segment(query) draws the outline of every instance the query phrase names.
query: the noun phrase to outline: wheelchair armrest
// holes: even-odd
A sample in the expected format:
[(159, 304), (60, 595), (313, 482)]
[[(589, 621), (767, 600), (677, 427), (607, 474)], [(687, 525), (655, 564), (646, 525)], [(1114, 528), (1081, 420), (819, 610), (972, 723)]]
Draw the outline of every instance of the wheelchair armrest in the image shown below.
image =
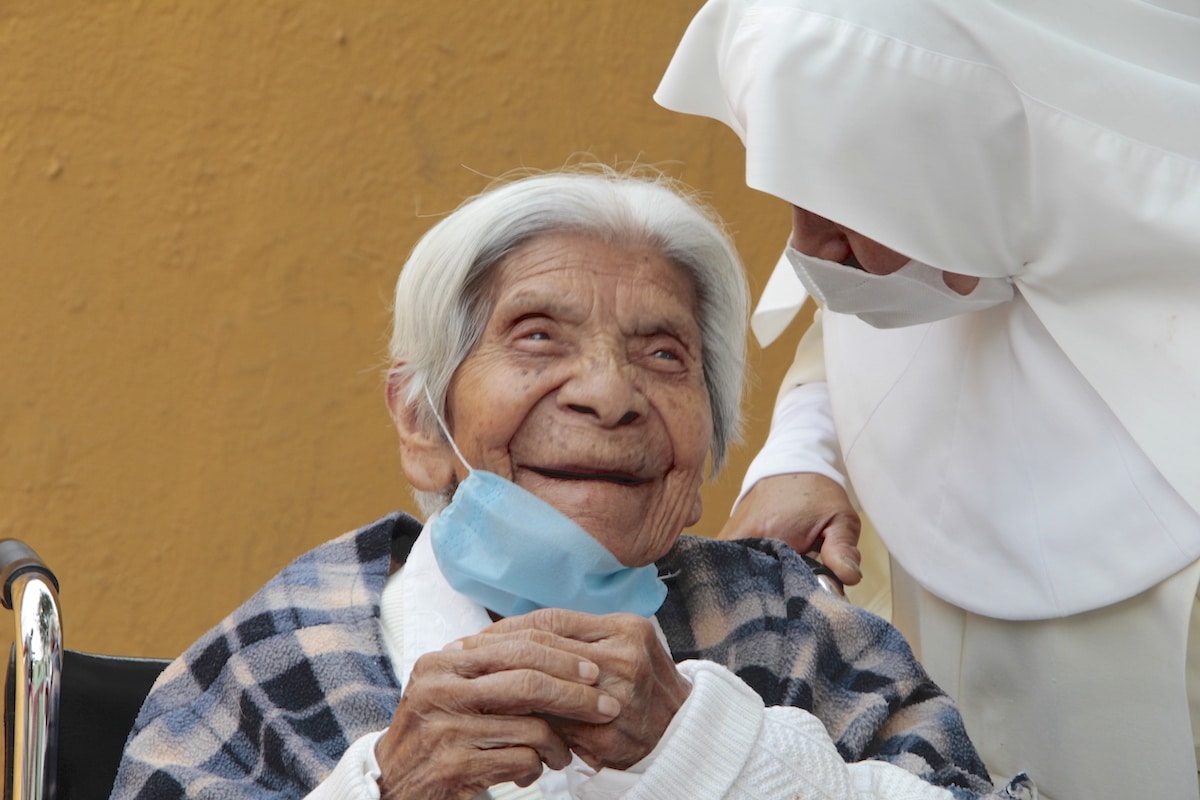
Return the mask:
[(7, 685), (11, 693), (5, 716), (7, 759), (4, 796), (22, 800), (35, 800), (56, 796), (57, 743), (62, 656), (62, 630), (58, 604), (58, 582), (52, 572), (30, 547), (19, 540), (0, 540), (0, 575), (3, 605), (13, 611), (15, 619), (14, 667)]
[(2, 585), (2, 595), (0, 601), (6, 609), (13, 610), (12, 595), (12, 588), (17, 577), (28, 572), (38, 573), (52, 584), (55, 592), (59, 591), (58, 579), (32, 548), (19, 540), (3, 538), (0, 542), (0, 585)]

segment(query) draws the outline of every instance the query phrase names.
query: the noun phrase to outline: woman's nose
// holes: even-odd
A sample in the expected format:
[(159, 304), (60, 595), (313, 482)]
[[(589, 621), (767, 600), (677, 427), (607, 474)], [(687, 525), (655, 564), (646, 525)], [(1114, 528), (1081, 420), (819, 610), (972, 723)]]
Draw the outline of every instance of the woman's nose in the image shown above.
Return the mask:
[[(587, 414), (602, 418), (601, 411), (594, 407), (577, 404), (567, 404), (570, 409), (579, 413)], [(636, 420), (641, 415), (637, 412), (632, 410), (627, 410), (615, 423), (617, 426), (626, 425)]]
[(632, 366), (614, 357), (594, 357), (581, 360), (578, 368), (572, 377), (559, 389), (558, 398), (560, 405), (574, 412), (592, 417), (604, 427), (617, 427), (631, 424), (644, 415), (646, 400), (634, 379)]

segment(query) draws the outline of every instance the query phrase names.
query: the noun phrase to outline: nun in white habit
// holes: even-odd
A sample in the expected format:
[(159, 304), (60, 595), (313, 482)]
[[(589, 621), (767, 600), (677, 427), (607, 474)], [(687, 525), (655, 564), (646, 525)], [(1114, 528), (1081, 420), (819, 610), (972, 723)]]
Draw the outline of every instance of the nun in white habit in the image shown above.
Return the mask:
[[(1051, 800), (1098, 797), (1198, 798), (1193, 729), (1197, 689), (1187, 685), (1200, 641), (1188, 646), (1200, 565), (1200, 0), (710, 0), (693, 20), (655, 96), (667, 108), (720, 120), (745, 144), (747, 183), (796, 207), (793, 237), (759, 309), (788, 312), (811, 294), (821, 308), (781, 396), (770, 440), (751, 471), (750, 483), (799, 472), (826, 475), (854, 494), (893, 555), (894, 615), (937, 681), (955, 697), (991, 771), (1004, 774), (1028, 769)], [(750, 508), (747, 516), (800, 513), (795, 506)]]

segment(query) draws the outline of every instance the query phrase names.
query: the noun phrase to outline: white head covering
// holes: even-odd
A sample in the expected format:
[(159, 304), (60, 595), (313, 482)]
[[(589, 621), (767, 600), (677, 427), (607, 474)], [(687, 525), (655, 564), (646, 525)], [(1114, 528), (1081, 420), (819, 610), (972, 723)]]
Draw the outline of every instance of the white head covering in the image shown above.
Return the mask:
[[(985, 277), (1011, 276), (1019, 294), (1013, 306), (893, 332), (871, 330), (853, 318), (826, 314), (826, 342), (850, 355), (883, 349), (931, 382), (936, 392), (889, 399), (901, 380), (889, 361), (874, 376), (843, 375), (840, 395), (832, 357), (830, 379), (842, 443), (858, 493), (901, 562), (928, 588), (967, 608), (999, 616), (1032, 617), (1074, 612), (1129, 596), (1200, 556), (1200, 526), (1186, 524), (1200, 505), (1200, 1), (1170, 0), (1171, 9), (1133, 0), (860, 0), (710, 0), (691, 24), (655, 96), (666, 108), (720, 119), (745, 143), (747, 184), (855, 230), (911, 258), (954, 272)], [(956, 394), (945, 414), (994, 413), (1027, 430), (1026, 414), (1001, 407), (1009, 385), (1033, 386), (1050, 370), (1073, 371), (1081, 376), (1081, 391), (1103, 401), (1090, 412), (1100, 425), (1110, 412), (1184, 505), (1143, 559), (1137, 530), (1125, 530), (1127, 552), (1092, 565), (1047, 563), (1054, 558), (1081, 559), (1080, 549), (1112, 547), (1116, 536), (1091, 540), (1081, 531), (1033, 557), (1026, 551), (1042, 542), (990, 543), (995, 552), (978, 552), (987, 537), (946, 535), (947, 558), (910, 556), (923, 532), (908, 541), (874, 511), (873, 496), (885, 517), (917, 502), (946, 503), (949, 488), (922, 497), (901, 454), (925, 446), (919, 416)], [(1010, 575), (1037, 570), (1047, 574), (990, 591), (960, 559), (1011, 564)], [(949, 453), (986, 461), (990, 432), (980, 429), (968, 449), (945, 433), (922, 457), (930, 464)], [(891, 402), (894, 427), (913, 415), (903, 441), (869, 426), (869, 417)], [(1065, 586), (1047, 575), (1061, 567), (1092, 570), (1092, 579)], [(1090, 480), (1088, 464), (1076, 464), (1076, 475), (1052, 475), (1052, 487)], [(996, 529), (1009, 532), (1038, 511), (1024, 507)], [(1061, 408), (1033, 413), (1035, 426), (1073, 415)], [(1007, 481), (1038, 457), (1027, 452), (1012, 462)], [(923, 521), (944, 524), (949, 517), (925, 508)], [(1066, 358), (1027, 351), (1040, 341)], [(971, 349), (960, 338), (980, 336), (984, 346)], [(1037, 502), (1034, 487), (1014, 502)], [(1033, 523), (1043, 539), (1049, 522)]]

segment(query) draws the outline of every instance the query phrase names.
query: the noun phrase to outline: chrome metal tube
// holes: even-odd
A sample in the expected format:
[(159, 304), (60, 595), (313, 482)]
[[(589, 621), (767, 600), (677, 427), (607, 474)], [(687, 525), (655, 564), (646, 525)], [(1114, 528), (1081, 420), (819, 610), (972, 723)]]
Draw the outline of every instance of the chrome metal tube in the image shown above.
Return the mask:
[(16, 619), (16, 661), (14, 694), (15, 704), (12, 776), (12, 800), (53, 800), (57, 783), (57, 750), (63, 647), (61, 622), (56, 587), (44, 575), (31, 571), (16, 575), (11, 582), (11, 599)]

